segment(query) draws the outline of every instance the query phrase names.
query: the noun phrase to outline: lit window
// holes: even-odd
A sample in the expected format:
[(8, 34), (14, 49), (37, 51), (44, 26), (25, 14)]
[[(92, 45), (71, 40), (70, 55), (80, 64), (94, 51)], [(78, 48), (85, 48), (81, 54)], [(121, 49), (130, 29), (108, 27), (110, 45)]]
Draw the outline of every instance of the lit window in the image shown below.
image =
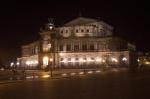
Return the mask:
[(124, 57), (123, 56), (122, 61), (127, 61), (127, 59), (128, 58)]
[(26, 65), (30, 65), (30, 61), (26, 61)]
[(98, 62), (101, 62), (102, 60), (102, 58), (98, 58), (100, 57), (96, 58), (97, 63)]
[(47, 44), (47, 46), (50, 50), (51, 47), (51, 44), (49, 44), (51, 43)]
[(43, 65), (46, 66), (48, 65), (48, 57), (46, 56), (44, 57), (43, 58)]
[(49, 59), (51, 63), (53, 60), (52, 58)]
[(112, 62), (118, 62), (117, 58), (111, 58)]
[(49, 50), (49, 48), (43, 48), (43, 52), (48, 52)]
[(60, 56), (64, 56), (64, 53), (59, 53)]

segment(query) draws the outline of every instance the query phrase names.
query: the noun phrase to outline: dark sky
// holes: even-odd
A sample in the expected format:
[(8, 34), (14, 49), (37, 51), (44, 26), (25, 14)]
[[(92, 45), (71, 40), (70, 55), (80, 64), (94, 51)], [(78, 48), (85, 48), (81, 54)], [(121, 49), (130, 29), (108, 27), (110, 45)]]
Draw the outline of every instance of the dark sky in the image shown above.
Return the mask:
[(50, 17), (55, 18), (55, 23), (56, 25), (65, 23), (78, 16), (78, 13), (81, 12), (82, 16), (94, 18), (98, 18), (99, 17), (107, 23), (113, 26), (114, 28), (114, 35), (121, 37), (129, 41), (137, 46), (138, 51), (149, 51), (150, 49), (150, 18), (148, 5), (149, 3), (143, 0), (140, 2), (136, 0), (135, 1), (131, 0), (130, 1), (126, 0), (110, 1), (105, 0), (101, 0), (93, 1), (95, 0), (83, 1), (78, 1), (72, 2), (74, 1), (70, 0), (71, 2), (66, 1), (62, 2), (56, 1), (58, 2), (53, 2), (49, 0), (49, 2), (45, 2), (40, 0), (40, 2), (27, 2), (19, 1), (21, 2), (16, 2), (12, 0), (12, 2), (1, 2), (0, 7), (0, 43), (1, 49), (12, 48), (17, 48), (17, 49), (22, 45), (27, 44), (33, 41), (38, 39), (39, 35), (38, 33), (41, 26), (46, 23), (48, 18)]

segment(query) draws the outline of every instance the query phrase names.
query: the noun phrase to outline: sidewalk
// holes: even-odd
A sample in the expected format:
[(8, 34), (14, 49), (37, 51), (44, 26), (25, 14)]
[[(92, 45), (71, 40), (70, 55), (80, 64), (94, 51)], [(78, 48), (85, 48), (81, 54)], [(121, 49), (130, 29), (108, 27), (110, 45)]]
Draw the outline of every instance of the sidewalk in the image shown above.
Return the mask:
[[(16, 75), (5, 75), (4, 77), (4, 75), (0, 77), (0, 84), (16, 83), (16, 82), (28, 80), (30, 81), (31, 80), (41, 80), (46, 78), (47, 79), (58, 79), (62, 78), (77, 77), (85, 75), (96, 74), (100, 73), (115, 72), (122, 71), (126, 70), (125, 71), (129, 69), (125, 68), (110, 68), (112, 69), (106, 68), (108, 69), (64, 69), (49, 71), (47, 72), (43, 71), (31, 70), (27, 70), (25, 74), (26, 75), (19, 73)], [(52, 78), (51, 76), (52, 73)]]
[(0, 85), (3, 84), (16, 83), (21, 81), (23, 80), (2, 80), (4, 81), (0, 81)]

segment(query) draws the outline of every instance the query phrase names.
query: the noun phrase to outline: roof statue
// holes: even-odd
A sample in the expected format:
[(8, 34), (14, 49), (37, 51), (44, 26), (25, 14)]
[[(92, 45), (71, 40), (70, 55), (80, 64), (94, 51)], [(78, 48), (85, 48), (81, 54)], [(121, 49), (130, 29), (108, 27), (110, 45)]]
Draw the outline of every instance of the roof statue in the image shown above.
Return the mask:
[(54, 26), (54, 19), (52, 18), (48, 18), (48, 22), (50, 22), (48, 24), (49, 30), (52, 30)]

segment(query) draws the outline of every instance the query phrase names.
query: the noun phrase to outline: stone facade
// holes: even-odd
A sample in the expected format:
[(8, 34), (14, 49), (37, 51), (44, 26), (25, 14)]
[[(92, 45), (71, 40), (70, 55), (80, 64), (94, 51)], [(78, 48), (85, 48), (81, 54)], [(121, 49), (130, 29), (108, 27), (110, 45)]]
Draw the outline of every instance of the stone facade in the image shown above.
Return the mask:
[(118, 37), (113, 37), (113, 27), (112, 27), (104, 22), (99, 20), (87, 18), (79, 17), (65, 24), (61, 27), (56, 27), (51, 23), (46, 24), (43, 28), (42, 26), (40, 33), (41, 37), (39, 40), (28, 45), (22, 46), (22, 57), (18, 58), (18, 62), (20, 62), (20, 68), (35, 69), (57, 68), (97, 68), (106, 66), (113, 67), (129, 67), (135, 65), (136, 65), (136, 55), (134, 55), (135, 50), (136, 52), (136, 47), (125, 40), (122, 39)]

